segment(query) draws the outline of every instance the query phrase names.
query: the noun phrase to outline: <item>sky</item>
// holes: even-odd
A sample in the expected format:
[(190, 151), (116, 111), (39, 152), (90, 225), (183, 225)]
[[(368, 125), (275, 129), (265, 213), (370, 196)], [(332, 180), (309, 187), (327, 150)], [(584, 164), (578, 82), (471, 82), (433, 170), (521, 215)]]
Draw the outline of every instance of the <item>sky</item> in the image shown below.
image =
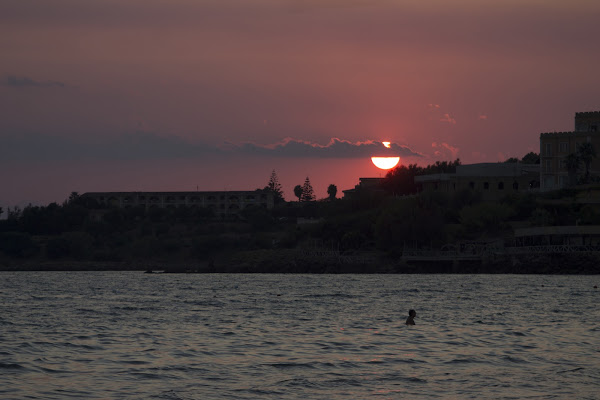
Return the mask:
[[(539, 133), (573, 130), (575, 112), (600, 110), (600, 83), (597, 21), (600, 16), (600, 2), (593, 0), (260, 0), (2, 0), (0, 8), (0, 208), (65, 201), (71, 192), (127, 191), (253, 190), (264, 187), (275, 169), (287, 200), (293, 200), (293, 188), (308, 176), (318, 197), (326, 197), (328, 184), (336, 184), (339, 193), (356, 185), (359, 177), (385, 176), (369, 161), (372, 155), (400, 155), (402, 164), (423, 164), (460, 158), (463, 163), (496, 162), (539, 150)], [(380, 141), (391, 141), (392, 147), (387, 153)]]

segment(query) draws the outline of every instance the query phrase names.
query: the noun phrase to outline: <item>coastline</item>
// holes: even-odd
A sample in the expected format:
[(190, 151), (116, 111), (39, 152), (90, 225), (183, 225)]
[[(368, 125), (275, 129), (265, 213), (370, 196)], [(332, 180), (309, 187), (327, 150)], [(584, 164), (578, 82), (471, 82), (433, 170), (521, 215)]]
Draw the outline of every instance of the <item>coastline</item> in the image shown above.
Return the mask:
[(593, 275), (600, 274), (600, 253), (556, 254), (505, 256), (490, 260), (470, 260), (466, 261), (432, 260), (421, 262), (407, 262), (397, 258), (392, 259), (381, 253), (355, 253), (348, 255), (333, 253), (316, 255), (309, 252), (290, 249), (288, 250), (264, 250), (239, 252), (221, 255), (210, 261), (186, 260), (158, 260), (99, 261), (67, 260), (60, 261), (38, 260), (1, 260), (0, 271), (128, 271), (176, 273), (265, 273), (302, 274), (518, 274)]

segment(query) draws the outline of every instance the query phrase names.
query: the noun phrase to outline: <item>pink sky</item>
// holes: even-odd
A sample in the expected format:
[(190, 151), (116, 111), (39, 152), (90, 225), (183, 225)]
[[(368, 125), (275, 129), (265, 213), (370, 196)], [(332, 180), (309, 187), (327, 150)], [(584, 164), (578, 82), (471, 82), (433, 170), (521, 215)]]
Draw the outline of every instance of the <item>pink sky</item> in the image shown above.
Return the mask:
[(251, 190), (266, 186), (271, 170), (276, 169), (288, 200), (293, 198), (293, 187), (309, 176), (318, 195), (324, 197), (331, 182), (341, 190), (353, 187), (361, 176), (378, 176), (383, 173), (370, 164), (371, 142), (391, 141), (404, 162), (424, 164), (459, 157), (464, 163), (497, 161), (538, 150), (540, 132), (572, 130), (574, 112), (600, 110), (600, 89), (597, 20), (600, 4), (594, 0), (413, 1), (393, 0), (85, 0), (5, 0), (0, 3), (0, 203), (1, 207), (65, 200), (71, 191), (152, 190)]

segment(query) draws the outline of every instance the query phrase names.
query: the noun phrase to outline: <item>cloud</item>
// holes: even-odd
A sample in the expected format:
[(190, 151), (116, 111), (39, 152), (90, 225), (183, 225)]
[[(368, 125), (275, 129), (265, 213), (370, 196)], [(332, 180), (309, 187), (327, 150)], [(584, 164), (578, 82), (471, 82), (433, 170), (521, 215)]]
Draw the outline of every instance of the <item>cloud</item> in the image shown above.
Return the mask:
[(488, 116), (486, 115), (481, 115), (477, 118), (480, 120), (487, 120), (488, 118)]
[(422, 157), (423, 155), (410, 149), (408, 146), (391, 143), (389, 149), (384, 146), (382, 142), (371, 140), (360, 142), (353, 142), (336, 138), (331, 138), (327, 144), (323, 145), (317, 143), (291, 138), (287, 138), (278, 143), (265, 145), (260, 145), (253, 143), (248, 143), (237, 144), (227, 143), (224, 149), (228, 151), (233, 151), (248, 154), (267, 155), (284, 157), (333, 158), (352, 158), (369, 157), (375, 155), (394, 155), (404, 157)]
[(137, 132), (115, 138), (97, 140), (93, 142), (69, 138), (44, 135), (19, 135), (7, 136), (2, 139), (3, 145), (0, 149), (0, 159), (9, 160), (33, 161), (102, 159), (107, 160), (194, 159), (210, 154), (218, 154), (222, 156), (234, 156), (244, 155), (264, 157), (303, 158), (359, 158), (377, 155), (391, 155), (405, 157), (423, 157), (423, 154), (414, 151), (407, 146), (392, 143), (388, 149), (379, 141), (369, 140), (362, 142), (353, 142), (333, 137), (326, 145), (291, 138), (287, 138), (277, 143), (262, 145), (249, 142), (239, 143), (227, 142), (219, 146), (186, 140), (175, 136), (164, 136), (147, 132)]
[(57, 87), (62, 88), (66, 87), (66, 83), (55, 81), (36, 81), (30, 78), (26, 77), (21, 77), (10, 75), (5, 77), (4, 82), (5, 86), (22, 88), (25, 87)]
[(445, 142), (441, 143), (433, 142), (431, 147), (434, 148), (434, 155), (441, 157), (446, 157), (450, 156), (452, 160), (456, 159), (460, 149)]
[(440, 121), (445, 122), (447, 122), (451, 124), (456, 124), (456, 120), (449, 115), (451, 114), (446, 113), (446, 115), (445, 113), (441, 119), (440, 117)]

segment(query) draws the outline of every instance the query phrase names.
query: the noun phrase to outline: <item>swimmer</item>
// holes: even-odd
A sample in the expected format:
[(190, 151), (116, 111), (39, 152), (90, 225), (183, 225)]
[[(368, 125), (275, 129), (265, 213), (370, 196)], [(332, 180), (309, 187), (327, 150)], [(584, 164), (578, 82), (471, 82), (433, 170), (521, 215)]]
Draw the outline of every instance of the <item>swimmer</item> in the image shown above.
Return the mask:
[(415, 325), (414, 319), (416, 316), (416, 314), (415, 310), (411, 309), (410, 311), (409, 309), (409, 315), (406, 321), (406, 325)]

